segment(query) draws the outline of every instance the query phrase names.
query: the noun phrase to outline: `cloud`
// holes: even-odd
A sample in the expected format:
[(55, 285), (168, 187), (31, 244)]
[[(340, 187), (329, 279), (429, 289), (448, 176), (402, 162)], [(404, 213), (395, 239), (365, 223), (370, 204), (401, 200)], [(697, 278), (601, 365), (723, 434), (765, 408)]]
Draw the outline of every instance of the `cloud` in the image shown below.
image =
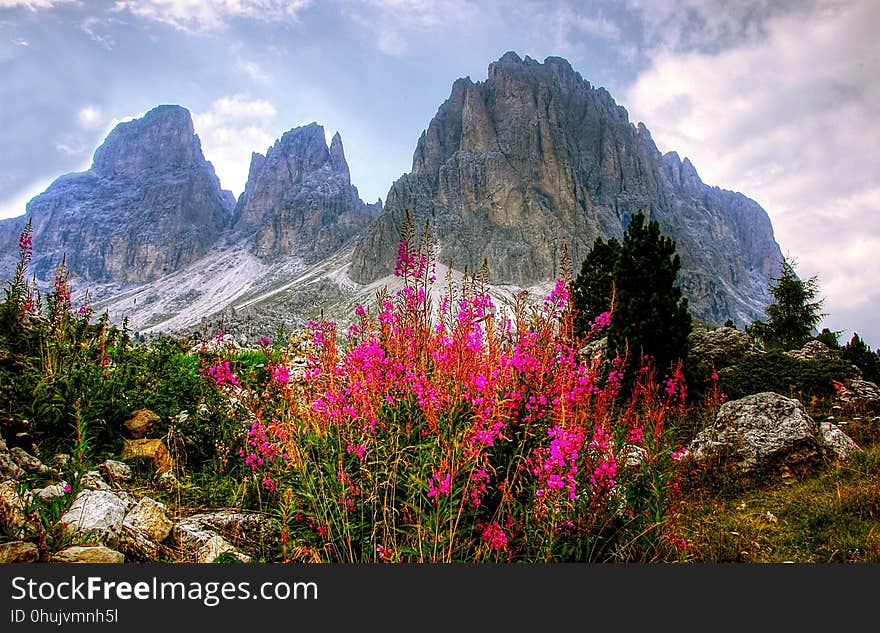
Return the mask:
[(236, 196), (243, 191), (247, 179), (251, 153), (256, 151), (262, 153), (278, 138), (269, 128), (277, 114), (276, 108), (268, 101), (261, 99), (251, 99), (243, 95), (228, 95), (214, 101), (206, 112), (193, 114), (194, 127), (201, 141), (205, 156), (213, 165), (223, 188), (231, 190)]
[(129, 12), (140, 17), (164, 23), (185, 31), (215, 30), (224, 28), (231, 19), (246, 18), (268, 22), (296, 21), (300, 12), (311, 4), (311, 0), (118, 0), (115, 4), (116, 10)]
[(54, 5), (68, 3), (75, 0), (0, 0), (0, 9), (15, 8), (22, 7), (34, 11), (52, 8)]
[[(875, 78), (875, 61), (880, 55), (880, 41), (873, 32), (880, 18), (880, 5), (869, 1), (818, 5), (811, 11), (771, 17), (761, 23), (764, 35), (718, 52), (668, 50), (658, 54), (622, 99), (634, 117), (645, 122), (662, 151), (675, 150), (690, 157), (707, 183), (742, 191), (766, 207), (783, 250), (798, 256), (801, 276), (818, 275), (831, 325), (839, 329), (855, 326), (880, 344), (880, 324), (872, 317), (880, 307), (880, 296), (867, 281), (880, 278), (880, 260), (875, 256), (880, 245), (880, 189), (877, 185), (877, 161), (869, 159), (880, 140), (880, 85)], [(856, 309), (862, 310), (856, 324), (844, 324), (834, 316), (839, 311), (852, 317)]]
[(95, 106), (89, 105), (79, 110), (77, 116), (80, 126), (86, 129), (96, 129), (101, 127), (105, 122), (105, 117), (101, 109)]

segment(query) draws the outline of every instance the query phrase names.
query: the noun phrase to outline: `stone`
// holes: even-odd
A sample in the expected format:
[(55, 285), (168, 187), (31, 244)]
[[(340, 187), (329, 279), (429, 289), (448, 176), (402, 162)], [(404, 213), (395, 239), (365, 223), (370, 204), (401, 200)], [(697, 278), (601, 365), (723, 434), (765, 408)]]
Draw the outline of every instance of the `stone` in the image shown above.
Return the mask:
[(66, 482), (61, 482), (63, 483), (49, 485), (41, 489), (35, 490), (34, 493), (40, 498), (45, 500), (63, 497), (68, 491)]
[(98, 465), (97, 469), (100, 473), (108, 478), (112, 483), (119, 483), (129, 481), (132, 476), (131, 468), (126, 464), (119, 461), (108, 459)]
[(24, 471), (21, 468), (12, 457), (9, 452), (0, 452), (0, 479), (14, 479), (16, 480), (21, 477)]
[(563, 246), (567, 246), (575, 272), (597, 238), (621, 237), (631, 217), (640, 209), (659, 222), (664, 234), (674, 239), (683, 264), (678, 280), (694, 314), (705, 322), (721, 323), (730, 318), (743, 325), (765, 316), (761, 308), (770, 303), (769, 280), (779, 272), (782, 256), (767, 213), (751, 198), (704, 184), (690, 161), (673, 152), (661, 154), (644, 124), (632, 125), (626, 112), (605, 89), (593, 87), (564, 59), (549, 56), (542, 62), (510, 52), (489, 66), (487, 80), (475, 83), (468, 78), (458, 79), (417, 143), (410, 172), (393, 183), (381, 213), (357, 240), (348, 274), (356, 282), (367, 285), (392, 274), (406, 210), (410, 213), (417, 243), (427, 220), (443, 264), (476, 272), (487, 261), (489, 283), (525, 288), (555, 279), (562, 275)]
[(125, 562), (125, 557), (122, 553), (104, 546), (70, 546), (54, 554), (50, 559), (51, 562), (66, 563), (109, 564), (119, 564)]
[(97, 490), (84, 490), (77, 495), (69, 509), (62, 515), (60, 522), (67, 532), (75, 536), (93, 537), (104, 544), (115, 544), (122, 532), (123, 523), (128, 507), (128, 503), (117, 495), (109, 491)]
[(61, 470), (67, 467), (71, 463), (71, 458), (69, 454), (63, 453), (54, 454), (49, 463), (51, 467)]
[(19, 494), (14, 481), (8, 480), (0, 484), (0, 531), (11, 533), (16, 531), (26, 524), (26, 516), (25, 499)]
[(246, 547), (250, 550), (271, 551), (277, 549), (278, 543), (277, 531), (270, 519), (260, 513), (250, 513), (231, 510), (219, 510), (213, 512), (201, 513), (189, 516), (175, 525), (172, 531), (172, 540), (180, 549), (186, 559), (195, 562), (210, 562), (225, 551), (231, 551), (244, 563), (251, 559), (248, 555), (240, 551), (237, 547)]
[(14, 447), (9, 450), (9, 455), (15, 462), (19, 466), (25, 471), (33, 473), (40, 473), (44, 472), (48, 469), (40, 460), (26, 452), (25, 450), (20, 447)]
[(148, 497), (144, 497), (127, 513), (123, 521), (123, 526), (128, 532), (140, 535), (155, 543), (161, 543), (169, 534), (173, 526), (172, 522), (167, 518), (165, 505)]
[(603, 337), (593, 341), (588, 342), (579, 352), (580, 357), (585, 359), (594, 360), (601, 358), (604, 354), (607, 347), (607, 337)]
[(159, 416), (148, 409), (141, 409), (134, 412), (123, 424), (123, 436), (128, 439), (141, 439), (146, 438), (154, 425), (160, 421)]
[(820, 341), (816, 340), (811, 340), (806, 343), (802, 349), (786, 351), (785, 354), (794, 358), (805, 361), (830, 359), (838, 355), (826, 345)]
[(111, 488), (103, 478), (101, 474), (98, 470), (92, 470), (83, 474), (80, 480), (80, 486), (82, 489), (93, 490), (98, 490), (109, 491)]
[(253, 236), (253, 250), (258, 257), (270, 260), (281, 255), (295, 255), (310, 263), (321, 261), (338, 250), (347, 242), (360, 233), (381, 210), (381, 204), (367, 205), (359, 197), (357, 188), (352, 185), (340, 135), (336, 132), (328, 149), (323, 126), (313, 123), (287, 131), (264, 155), (252, 154), (248, 181), (235, 207), (235, 231), (245, 236)]
[(714, 366), (719, 369), (730, 365), (735, 361), (748, 355), (759, 352), (749, 334), (731, 327), (723, 327), (712, 329), (698, 327), (693, 330), (689, 336), (690, 355)]
[(837, 460), (844, 461), (848, 459), (854, 451), (860, 450), (858, 446), (838, 425), (829, 422), (822, 422), (820, 426), (820, 441), (822, 445), (826, 450), (826, 454), (830, 457)]
[(173, 471), (175, 464), (167, 448), (161, 439), (126, 439), (123, 444), (123, 448), (120, 457), (121, 460), (143, 459), (148, 459), (153, 461), (156, 473), (160, 474), (169, 471)]
[(39, 560), (39, 551), (37, 547), (34, 543), (23, 541), (14, 541), (0, 544), (0, 564), (9, 563), (30, 563)]
[[(39, 280), (51, 282), (61, 258), (66, 255), (66, 265), (76, 278), (89, 282), (147, 282), (174, 272), (208, 254), (222, 233), (230, 226), (235, 202), (231, 192), (223, 191), (212, 166), (204, 157), (189, 111), (177, 105), (160, 105), (138, 119), (118, 124), (95, 152), (91, 169), (59, 177), (43, 192), (26, 203), (27, 217), (33, 218), (35, 248), (31, 268)], [(15, 245), (23, 223), (21, 218), (0, 221), (0, 253)]]
[(847, 410), (871, 408), (880, 408), (880, 387), (872, 382), (860, 379), (851, 379), (851, 380), (836, 383), (836, 392), (835, 399), (839, 406), (845, 407)]
[(741, 473), (748, 474), (757, 470), (770, 471), (786, 468), (790, 470), (807, 469), (820, 457), (819, 427), (807, 413), (801, 402), (772, 392), (763, 392), (724, 403), (718, 411), (714, 424), (700, 432), (688, 447), (689, 454), (698, 462), (721, 458), (723, 465)]

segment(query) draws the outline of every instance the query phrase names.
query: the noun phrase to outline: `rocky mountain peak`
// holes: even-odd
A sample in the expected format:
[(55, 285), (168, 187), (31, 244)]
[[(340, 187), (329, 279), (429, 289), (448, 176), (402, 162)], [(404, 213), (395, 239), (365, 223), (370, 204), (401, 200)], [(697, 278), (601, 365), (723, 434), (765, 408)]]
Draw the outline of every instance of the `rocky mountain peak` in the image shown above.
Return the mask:
[(411, 212), (415, 227), (430, 219), (433, 233), (439, 240), (441, 262), (473, 270), (488, 261), (490, 282), (526, 287), (548, 281), (560, 273), (563, 246), (568, 248), (576, 270), (597, 237), (620, 237), (631, 216), (639, 209), (659, 220), (664, 232), (675, 239), (683, 261), (682, 286), (698, 317), (719, 323), (731, 317), (741, 324), (761, 315), (767, 300), (767, 274), (782, 260), (765, 212), (757, 204), (741, 196), (705, 186), (690, 161), (661, 156), (646, 126), (630, 124), (628, 113), (604, 88), (594, 88), (563, 58), (549, 57), (542, 62), (510, 52), (489, 65), (487, 80), (475, 83), (466, 77), (458, 80), (419, 140), (413, 157), (413, 170), (396, 181), (388, 195), (384, 211), (361, 238), (355, 250), (350, 274), (355, 281), (369, 282), (390, 273), (404, 209)]
[(352, 184), (341, 137), (338, 131), (333, 137), (329, 148), (326, 142), (324, 128), (316, 123), (288, 130), (264, 155), (253, 154), (246, 187), (236, 206), (235, 230), (253, 240), (254, 253), (263, 258), (296, 255), (309, 262), (324, 257), (361, 231), (379, 210), (364, 204)]
[[(95, 152), (92, 166), (88, 171), (63, 175), (27, 204), (27, 215), (33, 219), (34, 270), (40, 278), (49, 279), (64, 255), (73, 276), (96, 282), (149, 282), (203, 256), (230, 223), (234, 199), (230, 192), (222, 190), (212, 166), (204, 157), (188, 110), (177, 105), (163, 105), (151, 110), (141, 118), (118, 124)], [(13, 231), (19, 220), (0, 224), (0, 234)]]

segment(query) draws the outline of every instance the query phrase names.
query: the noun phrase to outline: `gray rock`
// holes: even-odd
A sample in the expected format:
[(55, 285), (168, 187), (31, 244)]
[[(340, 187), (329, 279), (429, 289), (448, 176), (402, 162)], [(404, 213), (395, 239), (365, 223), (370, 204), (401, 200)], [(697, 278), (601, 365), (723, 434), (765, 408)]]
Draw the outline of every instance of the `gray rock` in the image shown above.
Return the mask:
[(126, 464), (119, 461), (108, 459), (97, 466), (98, 471), (112, 482), (117, 483), (125, 482), (130, 480), (132, 476), (131, 468)]
[(220, 554), (226, 551), (233, 551), (241, 561), (248, 557), (238, 547), (263, 551), (277, 549), (278, 541), (277, 531), (272, 523), (265, 515), (228, 510), (221, 510), (193, 515), (175, 525), (172, 531), (172, 540), (181, 550), (187, 559), (199, 562), (210, 562)]
[(826, 454), (835, 459), (843, 461), (847, 460), (853, 452), (859, 450), (858, 446), (839, 426), (829, 422), (823, 422), (820, 427), (820, 442), (825, 449)]
[(822, 360), (834, 357), (838, 355), (826, 345), (820, 341), (816, 340), (811, 340), (806, 343), (803, 348), (796, 350), (792, 350), (785, 352), (788, 356), (806, 361), (817, 360)]
[(856, 408), (863, 408), (880, 407), (880, 387), (872, 382), (859, 379), (853, 379), (842, 383), (841, 387), (836, 394), (836, 400), (839, 404), (849, 409)]
[(70, 546), (58, 552), (50, 558), (51, 562), (66, 563), (99, 564), (119, 564), (125, 562), (125, 557), (122, 553), (104, 546)]
[(83, 474), (80, 480), (80, 486), (82, 489), (93, 490), (109, 491), (111, 488), (103, 478), (101, 474), (98, 470), (92, 470)]
[(9, 450), (9, 455), (15, 462), (19, 466), (24, 470), (33, 473), (39, 473), (44, 472), (48, 469), (40, 460), (26, 452), (25, 450), (19, 447), (14, 447)]
[[(180, 106), (162, 104), (139, 119), (117, 125), (94, 154), (93, 164), (88, 171), (58, 177), (47, 190), (27, 203), (27, 216), (33, 219), (33, 270), (40, 280), (50, 282), (63, 255), (69, 269), (85, 281), (145, 282), (175, 271), (208, 253), (222, 232), (230, 225), (234, 200), (232, 193), (222, 191), (211, 164), (205, 160), (188, 111)], [(0, 251), (15, 252), (24, 218), (0, 221)]]
[(0, 544), (0, 564), (11, 563), (30, 563), (39, 560), (39, 551), (36, 545), (30, 542), (22, 541), (14, 541)]
[(757, 353), (758, 350), (750, 336), (746, 333), (730, 327), (723, 327), (712, 330), (704, 328), (695, 328), (689, 336), (690, 353), (695, 357), (714, 365), (720, 369), (749, 354)]
[(128, 507), (128, 502), (111, 492), (100, 490), (84, 490), (78, 494), (68, 511), (61, 517), (60, 522), (66, 531), (71, 534), (96, 538), (104, 544), (115, 544), (122, 532), (123, 523)]
[(126, 514), (122, 525), (128, 532), (142, 536), (155, 543), (161, 543), (169, 534), (173, 526), (172, 522), (167, 518), (165, 505), (145, 496)]
[(18, 479), (23, 474), (23, 470), (21, 468), (12, 457), (9, 452), (0, 452), (0, 479)]
[(19, 493), (14, 481), (8, 480), (0, 484), (0, 531), (4, 531), (8, 533), (12, 533), (24, 526), (27, 521), (26, 515), (25, 500)]
[(687, 449), (697, 463), (719, 458), (724, 460), (724, 465), (743, 473), (750, 473), (756, 470), (796, 469), (810, 466), (820, 455), (819, 427), (798, 400), (788, 398), (772, 392), (763, 392), (723, 404), (717, 414), (714, 424), (700, 432)]
[(311, 263), (324, 259), (364, 229), (379, 212), (382, 204), (366, 205), (359, 197), (357, 189), (352, 185), (340, 135), (334, 135), (330, 147), (326, 144), (323, 127), (314, 123), (288, 131), (269, 149), (265, 156), (253, 153), (247, 184), (236, 205), (236, 231), (247, 236), (255, 235), (254, 252), (263, 259), (283, 255), (296, 255)]
[(439, 243), (439, 262), (475, 271), (487, 260), (490, 283), (526, 287), (561, 276), (563, 245), (568, 247), (575, 272), (597, 237), (621, 237), (632, 215), (641, 207), (675, 242), (682, 259), (681, 286), (697, 318), (720, 323), (729, 317), (744, 325), (761, 316), (770, 299), (767, 289), (770, 277), (778, 273), (781, 253), (765, 210), (744, 195), (704, 185), (690, 161), (672, 152), (662, 157), (645, 126), (630, 124), (626, 110), (616, 104), (607, 90), (593, 87), (563, 59), (549, 56), (543, 63), (509, 53), (489, 66), (487, 81), (475, 83), (468, 78), (459, 79), (416, 145), (411, 172), (394, 182), (383, 211), (358, 241), (348, 274), (356, 281), (367, 284), (392, 273), (405, 210), (409, 210), (417, 232), (430, 220), (432, 234)]
[(58, 498), (67, 494), (66, 489), (66, 482), (61, 482), (63, 483), (49, 485), (41, 489), (35, 490), (34, 493), (40, 498), (45, 500), (46, 499)]

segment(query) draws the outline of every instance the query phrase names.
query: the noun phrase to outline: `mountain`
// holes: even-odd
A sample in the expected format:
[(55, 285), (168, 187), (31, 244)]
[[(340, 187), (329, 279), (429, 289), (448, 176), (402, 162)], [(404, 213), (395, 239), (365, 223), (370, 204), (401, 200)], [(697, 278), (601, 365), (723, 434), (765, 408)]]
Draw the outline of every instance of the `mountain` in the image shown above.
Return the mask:
[[(64, 255), (69, 269), (82, 280), (94, 282), (148, 282), (194, 262), (206, 254), (231, 223), (234, 198), (230, 192), (222, 190), (211, 164), (205, 159), (188, 110), (176, 105), (162, 105), (151, 110), (139, 119), (117, 125), (95, 153), (90, 170), (62, 176), (27, 204), (26, 217), (32, 218), (34, 255), (32, 269), (43, 281), (51, 276)], [(0, 241), (12, 244), (27, 218), (17, 218), (0, 223)]]
[(259, 257), (270, 260), (279, 256), (298, 255), (306, 262), (313, 263), (334, 253), (349, 240), (359, 234), (381, 210), (381, 202), (368, 206), (360, 199), (357, 188), (352, 185), (340, 135), (336, 132), (328, 148), (325, 139), (324, 128), (315, 123), (289, 130), (263, 155), (256, 153), (252, 155), (247, 185), (235, 208), (235, 231), (246, 239), (253, 239), (253, 252)]
[(697, 318), (719, 323), (730, 317), (743, 324), (763, 315), (769, 277), (777, 272), (782, 257), (765, 210), (745, 196), (705, 185), (688, 159), (681, 161), (676, 153), (661, 155), (644, 124), (630, 124), (627, 112), (602, 88), (594, 88), (562, 58), (548, 57), (543, 63), (509, 52), (489, 66), (488, 79), (474, 83), (468, 78), (459, 79), (416, 145), (411, 171), (393, 183), (381, 215), (367, 230), (355, 248), (349, 275), (358, 283), (368, 283), (388, 275), (393, 270), (395, 250), (405, 211), (409, 211), (417, 228), (430, 219), (431, 232), (438, 245), (440, 262), (476, 271), (486, 259), (490, 283), (528, 287), (560, 276), (564, 246), (569, 249), (575, 272), (597, 237), (621, 237), (632, 215), (641, 208), (675, 241), (682, 260), (681, 285)]

